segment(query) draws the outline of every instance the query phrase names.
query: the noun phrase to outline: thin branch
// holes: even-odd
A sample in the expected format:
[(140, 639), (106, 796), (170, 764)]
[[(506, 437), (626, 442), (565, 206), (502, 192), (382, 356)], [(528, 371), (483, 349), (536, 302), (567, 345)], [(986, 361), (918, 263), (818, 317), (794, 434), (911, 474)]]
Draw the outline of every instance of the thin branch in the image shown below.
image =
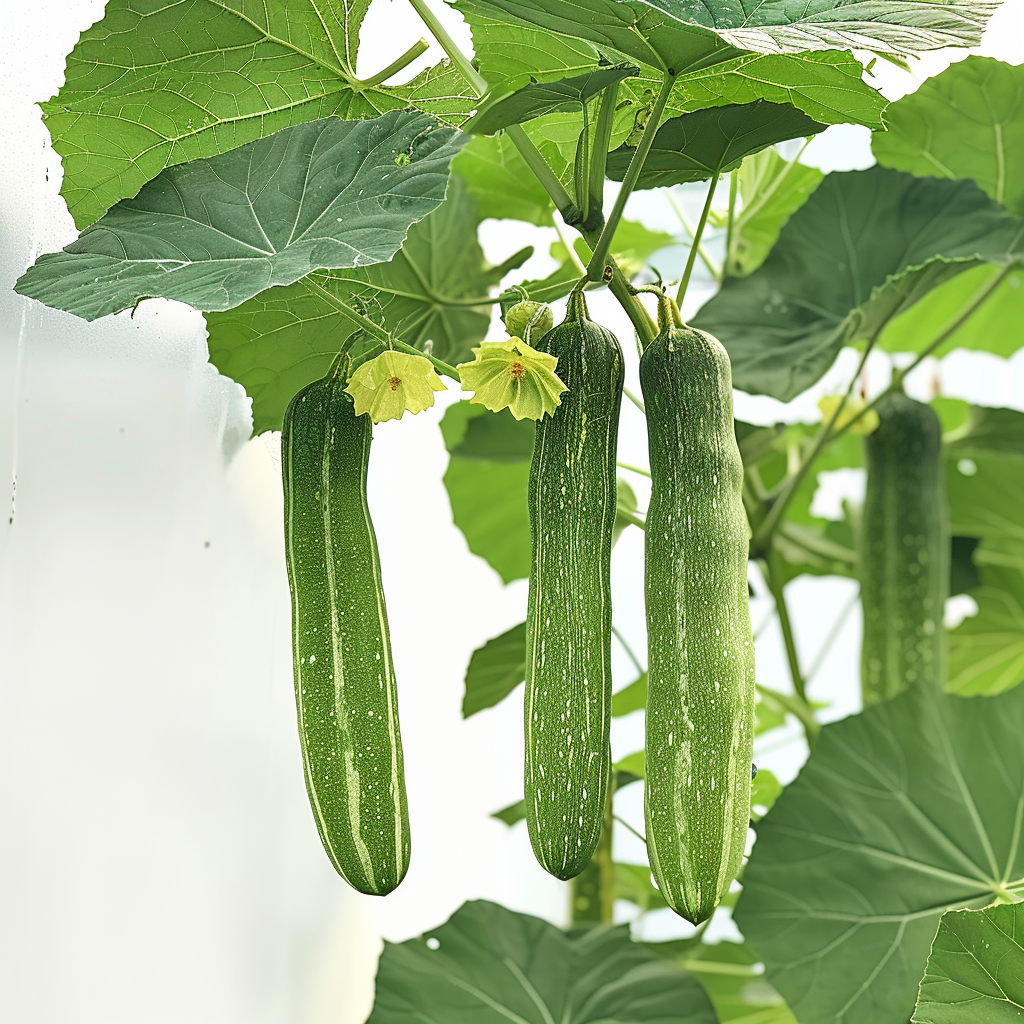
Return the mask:
[(806, 675), (808, 683), (812, 682), (820, 670), (829, 651), (840, 633), (853, 609), (859, 601), (859, 592), (855, 591), (840, 612), (827, 635)]
[(591, 207), (588, 222), (593, 223), (599, 214), (603, 222), (603, 202), (607, 157), (612, 135), (619, 83), (614, 82), (601, 93), (600, 106), (595, 130), (588, 187)]
[(460, 49), (431, 10), (425, 0), (409, 0), (414, 9), (439, 44), (479, 97), (486, 93), (487, 83), (473, 66), (469, 59)]
[(358, 89), (367, 89), (381, 85), (389, 79), (404, 69), (429, 49), (429, 44), (426, 40), (421, 38), (402, 55), (378, 73), (366, 79), (353, 81), (353, 86)]
[(677, 305), (681, 307), (683, 303), (702, 238), (708, 219), (719, 178), (717, 171), (710, 184), (706, 201), (694, 237), (687, 263), (678, 290), (676, 300)]
[[(684, 229), (687, 233), (692, 243), (695, 235), (695, 229), (690, 223), (683, 210), (677, 203), (670, 190), (666, 190), (664, 194)], [(722, 270), (715, 265), (702, 244), (697, 244), (697, 250), (700, 258), (711, 275), (717, 280), (721, 280)]]
[(637, 838), (646, 846), (647, 842), (646, 837), (626, 821), (618, 815), (613, 815), (613, 819), (624, 827)]
[(642, 468), (622, 461), (617, 461), (616, 466), (646, 477), (651, 479), (651, 471)]
[(775, 601), (781, 627), (794, 689), (797, 695), (803, 703), (807, 705), (806, 684), (800, 668), (791, 622), (781, 580), (782, 574), (777, 551), (773, 549), (763, 564), (763, 574)]
[(674, 83), (674, 76), (666, 71), (662, 85), (639, 143), (631, 159), (613, 208), (601, 232), (588, 268), (588, 276), (594, 281), (603, 279), (605, 263), (614, 234), (622, 215), (626, 203), (636, 184), (653, 142)]
[(624, 386), (623, 389), (623, 395), (631, 402), (646, 416), (646, 409), (643, 401), (630, 390)]
[(623, 648), (628, 657), (639, 674), (643, 675), (646, 671), (639, 661), (635, 653), (630, 645), (615, 625), (612, 625), (612, 632)]

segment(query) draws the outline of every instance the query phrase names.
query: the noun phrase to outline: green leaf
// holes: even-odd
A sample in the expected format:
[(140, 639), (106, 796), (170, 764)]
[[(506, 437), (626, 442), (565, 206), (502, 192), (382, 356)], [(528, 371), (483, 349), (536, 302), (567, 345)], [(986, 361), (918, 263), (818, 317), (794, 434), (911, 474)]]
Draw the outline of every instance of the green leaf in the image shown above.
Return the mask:
[(713, 944), (701, 943), (684, 953), (681, 959), (682, 965), (698, 977), (712, 1001), (721, 1024), (798, 1024), (782, 998), (764, 977), (764, 970), (755, 954), (746, 946), (731, 942)]
[(989, 451), (1024, 456), (1024, 412), (1014, 409), (985, 407), (972, 405), (967, 408), (967, 420), (960, 428), (944, 436), (947, 451), (957, 455), (980, 451)]
[(526, 814), (525, 800), (522, 799), (502, 809), (491, 814), (490, 817), (494, 818), (501, 821), (505, 824), (510, 827), (522, 820), (525, 820)]
[(716, 1024), (714, 1012), (697, 980), (671, 962), (658, 958), (630, 939), (628, 926), (598, 926), (567, 934), (544, 921), (482, 900), (465, 903), (444, 926), (400, 944), (386, 943), (378, 967), (375, 1004), (367, 1024), (419, 1024), (426, 1020), (455, 1024), (593, 1024), (603, 1021), (619, 1024)]
[(767, 975), (802, 1024), (905, 1024), (913, 1009), (915, 993), (941, 913), (946, 909), (983, 906), (1024, 876), (1024, 745), (1024, 687), (997, 697), (966, 699), (916, 689), (824, 729), (806, 766), (760, 823), (735, 916), (741, 931), (766, 964)]
[(945, 339), (933, 352), (940, 358), (957, 348), (986, 351), (1008, 358), (1022, 347), (1022, 338), (1009, 326), (1024, 319), (1024, 273), (1012, 269), (967, 320), (950, 333), (950, 328), (992, 285), (993, 280), (1003, 272), (1002, 267), (986, 264), (971, 269), (940, 284), (915, 305), (890, 321), (879, 336), (878, 345), (886, 351), (919, 353), (944, 335)]
[(978, 606), (978, 613), (965, 619), (958, 627), (949, 633), (949, 674), (946, 689), (965, 697), (997, 694), (1012, 688), (1024, 681), (1024, 606), (1020, 592), (1024, 587), (1024, 576), (1017, 572), (1018, 586), (1006, 588), (986, 583), (970, 592)]
[(528, 576), (530, 569), (530, 542), (527, 497), (534, 424), (529, 421), (516, 421), (507, 410), (499, 414), (489, 413), (482, 406), (461, 402), (449, 407), (442, 420), (442, 429), (451, 457), (444, 481), (452, 507), (455, 525), (462, 531), (472, 552), (484, 558), (501, 576), (504, 582)]
[(729, 278), (692, 322), (720, 339), (731, 355), (735, 387), (788, 401), (822, 378), (843, 345), (870, 337), (941, 282), (983, 262), (1007, 265), (1024, 250), (1024, 224), (986, 197), (973, 183), (921, 179), (875, 166), (869, 170), (830, 174), (780, 232), (779, 240), (762, 267), (745, 279)]
[(614, 767), (617, 772), (627, 772), (631, 775), (641, 778), (645, 778), (645, 750), (640, 750), (628, 755), (617, 762)]
[(515, 219), (541, 226), (551, 226), (554, 206), (548, 195), (528, 168), (507, 136), (499, 135), (492, 138), (477, 136), (468, 143), (454, 160), (453, 168), (465, 182), (476, 202), (480, 218)]
[(825, 177), (818, 169), (782, 159), (776, 151), (769, 149), (745, 159), (739, 170), (738, 192), (741, 204), (734, 221), (726, 264), (726, 274), (738, 277), (746, 276), (761, 266), (775, 243), (782, 227), (805, 202)]
[(368, 118), (411, 103), (461, 122), (476, 104), (458, 71), (446, 62), (395, 88), (363, 86), (354, 75), (359, 29), (370, 0), (327, 4), (313, 0), (279, 0), (261, 5), (238, 0), (108, 0), (105, 16), (84, 33), (67, 61), (65, 86), (42, 106), (44, 119), (65, 169), (62, 191), (79, 229), (93, 222), (119, 200), (135, 196), (144, 184), (169, 166), (220, 154), (291, 126), (332, 115), (348, 119)]
[[(815, 121), (794, 106), (758, 101), (750, 104), (729, 105), (701, 110), (668, 120), (659, 128), (638, 180), (637, 187), (643, 189), (700, 181), (736, 168), (745, 157), (785, 140), (813, 135), (827, 127)], [(636, 149), (625, 144), (608, 155), (607, 174), (613, 180), (622, 181)]]
[(462, 707), (463, 719), (483, 710), (495, 706), (512, 693), (525, 678), (526, 622), (518, 624), (502, 634), (489, 640), (473, 653), (465, 677), (465, 690)]
[(954, 450), (950, 454), (946, 477), (950, 514), (950, 527), (953, 535), (969, 536), (997, 542), (1006, 541), (1024, 544), (1024, 456), (978, 450), (963, 452)]
[(551, 113), (575, 111), (609, 86), (639, 73), (639, 68), (629, 63), (597, 67), (580, 76), (549, 82), (532, 82), (513, 92), (504, 94), (491, 92), (481, 98), (478, 111), (463, 128), (466, 132), (489, 135), (509, 126), (522, 123)]
[(784, 787), (775, 775), (768, 769), (763, 768), (758, 770), (751, 787), (751, 819), (756, 822), (769, 812), (783, 791)]
[(949, 911), (943, 915), (930, 953), (913, 1020), (914, 1024), (975, 1024), (982, 1021), (991, 1023), (1018, 1021), (1024, 1016), (1024, 904), (994, 906), (978, 911)]
[(222, 310), (236, 306), (272, 286), (287, 285), (320, 268), (349, 268), (387, 261), (399, 250), (411, 225), (428, 214), (444, 200), (451, 160), (463, 142), (456, 132), (423, 113), (396, 111), (368, 121), (343, 121), (333, 118), (298, 125), (230, 152), (163, 171), (134, 198), (122, 201), (62, 251), (41, 256), (17, 283), (18, 292), (90, 320), (133, 306), (143, 298), (160, 297), (179, 300), (202, 310)]
[(988, 195), (1018, 215), (1024, 215), (1024, 180), (1011, 170), (1024, 162), (1024, 66), (1012, 66), (987, 57), (972, 55), (926, 81), (915, 91), (887, 108), (888, 131), (873, 136), (872, 145), (876, 158), (882, 165), (921, 176), (973, 179)]
[(807, 0), (795, 6), (782, 0), (741, 0), (729, 3), (692, 4), (682, 0), (649, 0), (655, 6), (681, 20), (708, 25), (733, 44), (762, 52), (799, 52), (804, 50), (858, 48), (903, 55), (950, 46), (969, 47), (979, 44), (986, 24), (999, 3), (982, 0), (909, 0)]
[(619, 717), (645, 708), (647, 695), (647, 673), (645, 672), (630, 684), (612, 695), (612, 717)]
[(490, 321), (490, 307), (462, 305), (469, 299), (486, 296), (506, 272), (527, 258), (531, 250), (523, 250), (498, 267), (488, 264), (476, 239), (479, 221), (474, 202), (457, 175), (452, 175), (446, 201), (410, 229), (404, 244), (392, 261), (357, 270), (312, 275), (288, 287), (269, 289), (232, 310), (207, 314), (211, 360), (222, 373), (242, 384), (253, 401), (254, 432), (280, 428), (283, 413), (292, 396), (305, 385), (325, 374), (353, 325), (332, 301), (332, 297), (365, 313), (403, 341), (422, 349), (429, 340), (434, 355), (453, 364), (472, 357), (469, 350), (485, 337)]
[(637, 905), (642, 913), (667, 907), (664, 897), (653, 883), (650, 867), (646, 864), (641, 865), (616, 862), (614, 866), (615, 880), (615, 894), (617, 899), (624, 899)]

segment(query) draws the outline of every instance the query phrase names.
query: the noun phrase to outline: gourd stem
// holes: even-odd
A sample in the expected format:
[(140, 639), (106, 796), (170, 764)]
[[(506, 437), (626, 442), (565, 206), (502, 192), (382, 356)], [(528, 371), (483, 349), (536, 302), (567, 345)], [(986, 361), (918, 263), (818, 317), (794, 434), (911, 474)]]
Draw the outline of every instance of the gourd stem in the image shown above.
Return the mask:
[(695, 232), (686, 266), (679, 287), (676, 299), (677, 305), (682, 306), (688, 287), (697, 255), (699, 251), (702, 237), (707, 224), (720, 173), (716, 172), (711, 181), (703, 210)]
[(674, 83), (674, 74), (666, 70), (661, 88), (636, 150), (631, 159), (613, 208), (601, 232), (588, 268), (588, 277), (595, 281), (603, 280), (605, 263), (614, 234), (622, 215), (626, 202), (636, 185), (660, 124), (662, 116)]
[(429, 44), (426, 40), (421, 38), (403, 54), (390, 64), (375, 75), (365, 79), (353, 81), (352, 85), (358, 89), (366, 89), (376, 87), (382, 84), (405, 68), (429, 49)]
[(599, 214), (603, 215), (603, 206), (604, 184), (608, 151), (611, 141), (619, 84), (615, 81), (605, 89), (601, 95), (599, 112), (595, 129), (588, 184), (590, 209), (590, 220)]
[(425, 0), (409, 0), (414, 9), (439, 44), (479, 97), (487, 90), (487, 83), (476, 70), (469, 59), (461, 50), (430, 9)]
[(623, 395), (631, 402), (646, 416), (646, 407), (642, 400), (629, 389), (624, 386), (623, 389)]
[(516, 148), (522, 158), (549, 196), (564, 219), (572, 222), (579, 213), (571, 198), (543, 156), (521, 126), (517, 124), (508, 126), (505, 130), (507, 136)]
[(359, 312), (318, 283), (310, 275), (302, 279), (302, 283), (307, 290), (321, 298), (330, 305), (356, 328), (363, 331), (370, 337), (383, 344), (388, 345), (392, 344), (392, 338), (387, 331)]

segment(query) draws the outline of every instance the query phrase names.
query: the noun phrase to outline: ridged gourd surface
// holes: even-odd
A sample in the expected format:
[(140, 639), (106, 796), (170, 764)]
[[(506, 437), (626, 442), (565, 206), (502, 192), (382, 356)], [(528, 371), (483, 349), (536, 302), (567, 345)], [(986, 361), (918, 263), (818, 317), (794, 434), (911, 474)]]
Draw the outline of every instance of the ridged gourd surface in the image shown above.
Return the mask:
[(708, 918), (726, 893), (741, 864), (749, 823), (754, 693), (754, 648), (749, 614), (747, 574), (749, 528), (741, 497), (743, 469), (734, 431), (730, 364), (724, 347), (709, 334), (688, 328), (665, 328), (641, 356), (640, 373), (648, 424), (652, 493), (646, 521), (645, 584), (649, 656), (649, 674), (646, 722), (646, 833), (652, 869), (663, 896), (675, 911), (696, 924)]
[(395, 888), (405, 875), (409, 863), (410, 841), (395, 679), (376, 539), (368, 509), (366, 484), (372, 427), (369, 415), (357, 416), (340, 376), (330, 376), (301, 390), (287, 410), (282, 437), (286, 554), (291, 591), (295, 690), (307, 791), (323, 844), (336, 869), (356, 890), (382, 896)]
[(624, 370), (621, 351), (614, 335), (588, 319), (581, 295), (570, 300), (569, 318), (538, 341), (537, 348), (557, 356), (557, 373), (568, 388), (554, 414), (538, 422), (529, 487), (532, 557), (528, 604), (525, 715), (526, 752), (525, 787), (529, 834), (538, 861), (550, 872), (563, 880), (579, 874), (590, 860), (600, 838), (610, 766), (611, 638), (610, 558), (616, 507), (616, 454), (618, 425)]
[(942, 688), (946, 681), (947, 660), (943, 613), (949, 585), (950, 542), (942, 449), (942, 426), (933, 408), (894, 391), (877, 402), (879, 425), (865, 440), (867, 483), (861, 533), (861, 588), (863, 612), (862, 691), (865, 706), (893, 697), (917, 682)]

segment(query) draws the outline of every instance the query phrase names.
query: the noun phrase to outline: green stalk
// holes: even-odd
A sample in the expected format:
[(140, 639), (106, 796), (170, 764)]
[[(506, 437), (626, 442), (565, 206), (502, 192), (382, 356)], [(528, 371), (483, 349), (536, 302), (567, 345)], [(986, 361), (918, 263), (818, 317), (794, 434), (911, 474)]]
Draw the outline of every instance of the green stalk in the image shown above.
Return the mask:
[(479, 97), (486, 93), (487, 83), (473, 66), (468, 57), (464, 54), (441, 24), (424, 0), (409, 0), (414, 9), (439, 44)]
[(589, 231), (600, 230), (603, 224), (603, 202), (607, 157), (611, 141), (619, 83), (615, 82), (606, 88), (601, 95), (599, 112), (594, 137), (588, 187), (590, 212), (582, 227)]
[(710, 184), (706, 201), (699, 221), (694, 236), (686, 266), (677, 293), (676, 302), (678, 306), (682, 306), (689, 283), (702, 238), (709, 216), (715, 192), (720, 175), (716, 172)]
[(567, 223), (575, 221), (578, 216), (578, 212), (573, 201), (541, 153), (527, 135), (522, 125), (510, 125), (505, 130), (507, 136), (513, 143), (521, 156), (554, 203), (559, 212)]
[(436, 370), (452, 379), (461, 383), (461, 378), (457, 369), (452, 365), (406, 343), (394, 338), (391, 341), (391, 347), (399, 351), (429, 359)]
[(590, 198), (590, 130), (588, 104), (585, 100), (582, 105), (583, 126), (578, 140), (574, 166), (574, 188), (581, 224), (586, 222), (589, 216)]
[(615, 203), (605, 225), (602, 230), (588, 268), (588, 275), (591, 280), (597, 281), (603, 278), (606, 258), (616, 229), (621, 218), (626, 203), (636, 184), (653, 142), (674, 83), (674, 75), (666, 71), (662, 85), (636, 151), (631, 160)]
[(616, 464), (620, 468), (621, 468), (649, 478), (651, 477), (651, 471), (642, 468), (619, 460)]
[(429, 49), (429, 44), (426, 40), (421, 38), (403, 54), (381, 71), (367, 79), (355, 80), (351, 84), (358, 89), (366, 89), (373, 88), (382, 84), (405, 68)]
[(738, 194), (738, 182), (739, 169), (734, 169), (730, 174), (729, 199), (726, 234), (725, 259), (723, 267), (723, 276), (731, 258), (734, 236), (735, 219)]
[[(692, 242), (695, 235), (695, 230), (688, 220), (683, 210), (677, 203), (670, 190), (666, 190), (664, 194), (684, 229), (687, 233)], [(723, 269), (717, 268), (702, 244), (698, 244), (697, 248), (699, 256), (709, 272), (716, 281), (720, 281), (723, 276)]]
[(766, 581), (774, 599), (778, 613), (795, 693), (805, 704), (807, 703), (806, 684), (800, 668), (798, 655), (795, 644), (795, 639), (781, 581), (782, 575), (778, 552), (773, 548), (763, 565)]

